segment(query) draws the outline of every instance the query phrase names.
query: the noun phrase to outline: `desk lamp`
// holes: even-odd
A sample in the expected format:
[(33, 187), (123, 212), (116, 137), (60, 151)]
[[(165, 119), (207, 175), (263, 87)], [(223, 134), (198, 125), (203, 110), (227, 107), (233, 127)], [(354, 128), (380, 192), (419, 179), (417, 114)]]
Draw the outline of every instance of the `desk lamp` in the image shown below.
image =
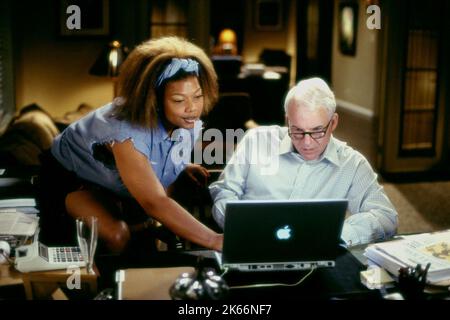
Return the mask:
[(125, 59), (128, 52), (128, 49), (122, 45), (119, 41), (115, 40), (107, 45), (102, 51), (95, 62), (89, 70), (89, 74), (99, 76), (104, 76), (112, 78), (114, 85), (114, 97), (116, 97), (116, 80), (119, 73), (120, 64), (121, 65)]
[(219, 35), (218, 43), (218, 47), (221, 54), (237, 55), (237, 37), (235, 32), (231, 29), (226, 28), (221, 31)]

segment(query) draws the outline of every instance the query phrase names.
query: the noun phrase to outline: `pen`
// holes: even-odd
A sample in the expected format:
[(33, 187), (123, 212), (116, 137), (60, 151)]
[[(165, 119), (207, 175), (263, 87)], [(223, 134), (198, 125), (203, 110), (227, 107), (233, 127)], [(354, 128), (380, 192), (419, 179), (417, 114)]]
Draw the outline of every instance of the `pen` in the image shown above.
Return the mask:
[(422, 271), (421, 264), (418, 264), (415, 269), (414, 274), (414, 278), (419, 279), (422, 273)]
[(423, 270), (421, 282), (425, 283), (426, 281), (428, 271), (431, 265), (431, 263), (427, 263), (427, 264), (424, 271)]

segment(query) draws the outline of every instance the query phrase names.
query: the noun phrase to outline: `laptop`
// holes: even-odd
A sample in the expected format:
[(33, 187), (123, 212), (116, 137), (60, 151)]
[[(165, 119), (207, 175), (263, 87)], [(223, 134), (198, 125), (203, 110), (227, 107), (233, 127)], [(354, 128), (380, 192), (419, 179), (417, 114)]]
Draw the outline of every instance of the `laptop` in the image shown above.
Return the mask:
[(316, 267), (334, 267), (339, 250), (341, 233), (348, 203), (346, 199), (328, 199), (326, 200), (308, 200), (304, 201), (294, 200), (251, 200), (231, 201), (227, 203), (226, 210), (224, 232), (224, 241), (222, 254), (215, 255), (222, 270), (257, 271), (306, 270)]

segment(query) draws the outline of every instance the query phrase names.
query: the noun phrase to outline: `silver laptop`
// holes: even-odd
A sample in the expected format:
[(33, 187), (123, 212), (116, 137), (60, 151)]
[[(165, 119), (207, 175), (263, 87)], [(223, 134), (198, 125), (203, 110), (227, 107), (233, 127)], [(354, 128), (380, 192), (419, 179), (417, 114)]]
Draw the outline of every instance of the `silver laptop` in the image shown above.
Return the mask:
[(344, 199), (329, 199), (325, 200), (309, 200), (305, 201), (291, 200), (260, 200), (256, 201), (250, 200), (232, 201), (227, 203), (225, 219), (223, 253), (217, 255), (218, 261), (222, 269), (231, 269), (245, 271), (307, 270), (313, 267), (334, 267), (336, 258), (339, 252), (340, 238), (348, 202)]

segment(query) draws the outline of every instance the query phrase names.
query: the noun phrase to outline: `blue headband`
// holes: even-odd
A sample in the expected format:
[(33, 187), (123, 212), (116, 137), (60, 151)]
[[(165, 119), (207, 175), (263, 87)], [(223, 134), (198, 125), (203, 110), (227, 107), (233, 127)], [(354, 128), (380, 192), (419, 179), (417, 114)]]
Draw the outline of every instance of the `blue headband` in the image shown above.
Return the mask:
[(187, 58), (188, 59), (182, 58), (172, 58), (172, 60), (167, 66), (164, 70), (159, 76), (156, 82), (156, 87), (158, 87), (162, 84), (164, 80), (169, 79), (175, 75), (179, 70), (183, 70), (186, 72), (194, 72), (199, 77), (199, 63), (193, 59)]

